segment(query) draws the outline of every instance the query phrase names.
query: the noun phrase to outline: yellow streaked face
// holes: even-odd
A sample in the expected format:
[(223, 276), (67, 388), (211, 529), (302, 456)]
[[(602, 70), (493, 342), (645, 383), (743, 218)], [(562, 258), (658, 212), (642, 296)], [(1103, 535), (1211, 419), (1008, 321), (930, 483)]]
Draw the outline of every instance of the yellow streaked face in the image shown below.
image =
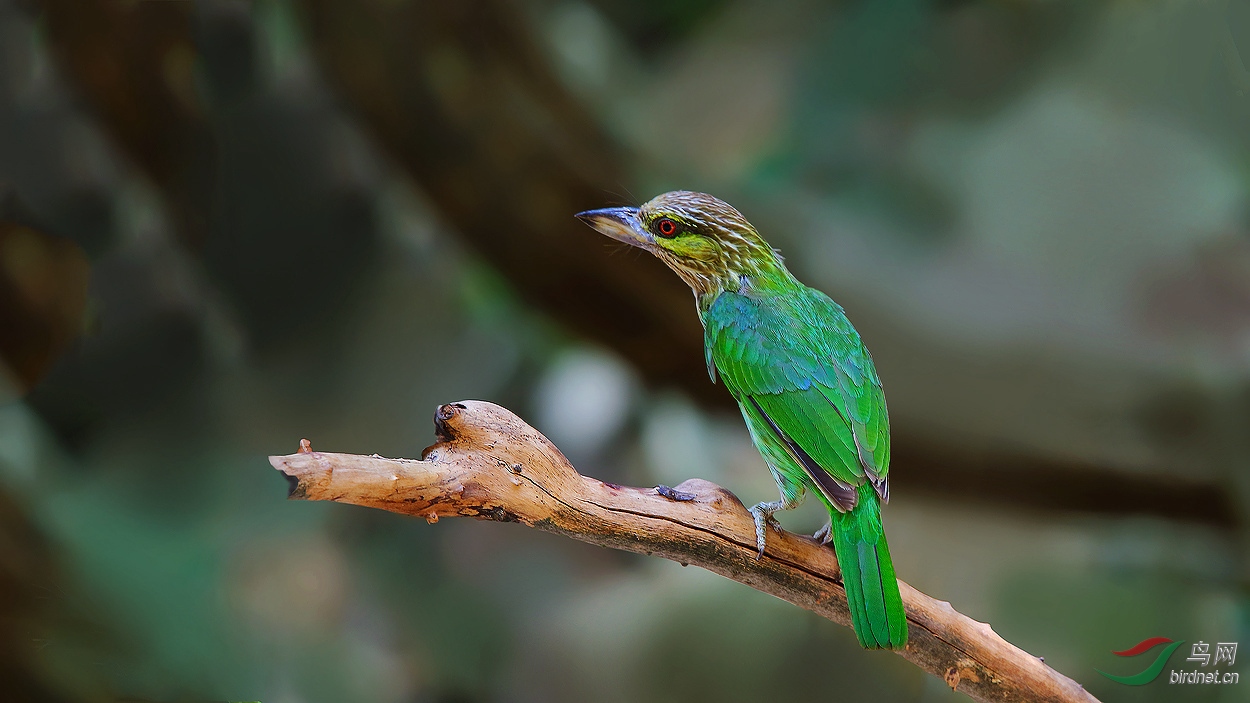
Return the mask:
[(771, 250), (739, 212), (724, 202), (709, 195), (687, 191), (672, 191), (656, 197), (638, 208), (618, 207), (581, 212), (577, 216), (599, 232), (619, 241), (647, 250), (662, 260), (698, 292), (708, 289), (719, 281), (726, 281), (741, 272), (754, 256), (772, 257)]

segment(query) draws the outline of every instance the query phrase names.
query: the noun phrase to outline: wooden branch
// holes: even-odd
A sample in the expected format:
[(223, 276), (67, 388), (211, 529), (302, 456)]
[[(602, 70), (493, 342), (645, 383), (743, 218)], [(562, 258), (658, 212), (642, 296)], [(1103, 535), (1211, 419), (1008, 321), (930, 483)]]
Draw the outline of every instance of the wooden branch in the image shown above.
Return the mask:
[[(727, 490), (701, 479), (691, 479), (673, 489), (622, 487), (580, 475), (550, 441), (508, 410), (487, 402), (465, 401), (439, 407), (434, 421), (439, 442), (424, 451), (421, 461), (316, 452), (304, 441), (298, 454), (270, 457), (270, 463), (290, 477), (292, 499), (336, 501), (418, 516), (433, 522), (445, 517), (465, 516), (523, 524), (590, 543), (696, 565), (792, 603), (845, 626), (851, 623), (834, 551), (800, 535), (770, 532), (766, 554), (757, 560), (752, 518), (739, 500)], [(1096, 702), (1095, 698), (1075, 682), (998, 636), (986, 623), (977, 622), (900, 581), (910, 629), (909, 644), (900, 655), (978, 701)]]

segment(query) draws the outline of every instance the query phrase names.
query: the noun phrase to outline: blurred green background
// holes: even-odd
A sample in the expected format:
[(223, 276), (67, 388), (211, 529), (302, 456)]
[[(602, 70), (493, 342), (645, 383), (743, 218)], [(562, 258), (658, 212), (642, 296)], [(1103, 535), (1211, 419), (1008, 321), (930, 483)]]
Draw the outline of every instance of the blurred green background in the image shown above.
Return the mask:
[[(644, 486), (699, 476), (727, 486), (750, 505), (776, 492), (724, 390), (708, 383), (690, 293), (656, 260), (616, 246), (571, 218), (580, 209), (639, 202), (671, 188), (706, 190), (735, 203), (786, 256), (796, 275), (842, 302), (874, 354), (889, 397), (896, 446), (887, 523), (899, 576), (980, 621), (1109, 701), (1250, 700), (1250, 665), (1240, 686), (1119, 686), (1094, 672), (1137, 673), (1146, 663), (1110, 655), (1147, 637), (1250, 642), (1250, 4), (1239, 0), (894, 0), (773, 3), (756, 0), (200, 1), (0, 0), (0, 585), (0, 688), (6, 701), (522, 702), (571, 701), (946, 701), (964, 698), (894, 655), (859, 651), (851, 631), (715, 575), (509, 526), (448, 519), (436, 525), (357, 507), (285, 501), (286, 485), (264, 456), (293, 452), (302, 436), (323, 450), (415, 457), (430, 442), (436, 405), (474, 397), (505, 404), (550, 436), (587, 475)], [(813, 530), (824, 521), (814, 503), (781, 518), (793, 530)]]

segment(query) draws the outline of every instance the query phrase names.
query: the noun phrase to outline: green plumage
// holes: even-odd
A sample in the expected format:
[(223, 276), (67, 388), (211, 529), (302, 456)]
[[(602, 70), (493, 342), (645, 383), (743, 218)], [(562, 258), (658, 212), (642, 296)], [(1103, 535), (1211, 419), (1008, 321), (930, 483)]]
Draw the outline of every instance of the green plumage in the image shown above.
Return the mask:
[(675, 191), (658, 196), (639, 208), (611, 208), (580, 213), (578, 217), (608, 236), (649, 251), (675, 271), (694, 291), (704, 329), (708, 369), (714, 381), (718, 375), (737, 401), (754, 442), (779, 485), (782, 501), (753, 506), (760, 554), (765, 551), (766, 527), (773, 511), (796, 506), (806, 492), (815, 493), (830, 511), (832, 542), (838, 558), (856, 634), (864, 647), (899, 649), (907, 643), (907, 623), (879, 512), (882, 501), (888, 501), (889, 427), (885, 398), (871, 358), (841, 307), (824, 294), (800, 283), (742, 214), (723, 201), (702, 193)]
[[(807, 288), (783, 270), (761, 276), (747, 293), (723, 291), (701, 310), (708, 361), (738, 402), (757, 448), (768, 464), (787, 502), (794, 502), (807, 490), (819, 496), (831, 512), (834, 547), (841, 567), (856, 632), (862, 645), (871, 648), (902, 648), (908, 639), (905, 617), (880, 517), (880, 496), (873, 483), (884, 489), (889, 463), (889, 430), (884, 397), (871, 358), (840, 307), (821, 292)], [(830, 483), (816, 471), (824, 471), (834, 480)]]

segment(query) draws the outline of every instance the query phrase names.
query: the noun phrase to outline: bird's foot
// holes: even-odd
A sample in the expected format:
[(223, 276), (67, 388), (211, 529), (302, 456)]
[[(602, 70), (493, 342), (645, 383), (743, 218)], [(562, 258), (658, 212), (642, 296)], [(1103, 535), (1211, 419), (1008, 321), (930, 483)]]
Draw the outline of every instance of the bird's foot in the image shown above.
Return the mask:
[(786, 507), (783, 501), (774, 502), (760, 502), (749, 509), (754, 519), (758, 552), (757, 560), (764, 555), (766, 544), (766, 526), (770, 526), (780, 534), (783, 530), (779, 522), (773, 517), (773, 513)]
[(824, 545), (829, 543), (833, 539), (832, 522), (831, 520), (818, 530), (818, 531), (812, 535), (820, 544)]

